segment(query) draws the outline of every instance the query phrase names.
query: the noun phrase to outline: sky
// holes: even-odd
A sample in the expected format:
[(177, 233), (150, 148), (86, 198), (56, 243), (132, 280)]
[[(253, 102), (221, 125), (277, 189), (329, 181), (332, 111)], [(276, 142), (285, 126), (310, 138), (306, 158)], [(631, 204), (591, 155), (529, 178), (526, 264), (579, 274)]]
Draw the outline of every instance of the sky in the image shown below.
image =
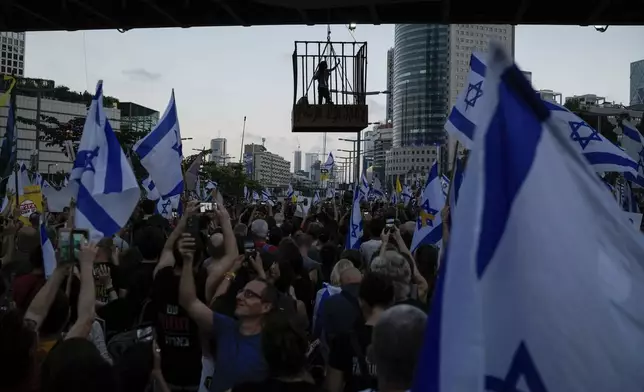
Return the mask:
[[(94, 91), (97, 80), (104, 79), (104, 93), (125, 102), (134, 102), (163, 112), (174, 87), (182, 136), (194, 138), (184, 142), (184, 154), (189, 155), (193, 149), (209, 148), (210, 138), (227, 137), (229, 156), (239, 160), (243, 118), (247, 117), (245, 143), (260, 143), (263, 137), (269, 151), (279, 154), (292, 163), (293, 153), (299, 146), (303, 152), (322, 152), (322, 134), (291, 133), (291, 112), (293, 96), (293, 76), (291, 58), (295, 40), (326, 41), (327, 26), (273, 26), (267, 27), (223, 27), (176, 29), (147, 29), (127, 31), (37, 32), (27, 34), (25, 72), (26, 77), (51, 79), (76, 91)], [(612, 26), (603, 34), (590, 27), (566, 26), (516, 26), (515, 57), (520, 68), (531, 72), (535, 89), (549, 89), (562, 93), (564, 97), (583, 94), (597, 94), (611, 101), (628, 104), (630, 63), (644, 58), (644, 27)], [(386, 51), (394, 44), (394, 25), (359, 25), (354, 33), (356, 41), (368, 41), (368, 91), (386, 90)], [(385, 95), (369, 98), (369, 122), (383, 120), (385, 111)], [(355, 137), (355, 134), (327, 134), (327, 151), (353, 148), (351, 143), (338, 141), (338, 137)], [(354, 40), (345, 26), (331, 26), (333, 41), (349, 41)]]

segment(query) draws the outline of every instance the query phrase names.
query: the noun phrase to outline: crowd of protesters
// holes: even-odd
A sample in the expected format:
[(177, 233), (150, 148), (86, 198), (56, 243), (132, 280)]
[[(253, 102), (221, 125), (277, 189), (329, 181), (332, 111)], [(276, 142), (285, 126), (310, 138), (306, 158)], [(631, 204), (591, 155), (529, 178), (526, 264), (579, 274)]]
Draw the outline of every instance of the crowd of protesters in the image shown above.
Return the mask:
[[(170, 221), (155, 213), (155, 202), (143, 200), (125, 229), (96, 243), (83, 243), (73, 263), (58, 262), (52, 274), (46, 278), (40, 224), (47, 221), (47, 236), (58, 250), (56, 230), (70, 222), (68, 214), (31, 214), (28, 225), (21, 223), (11, 211), (2, 218), (2, 263), (0, 285), (0, 391), (20, 392), (167, 391), (309, 391), (350, 392), (368, 390), (388, 392), (409, 390), (413, 381), (438, 268), (439, 252), (434, 246), (421, 246), (412, 254), (409, 250), (415, 226), (414, 212), (381, 203), (363, 204), (363, 236), (360, 249), (344, 249), (350, 211), (350, 194), (311, 207), (307, 212), (298, 204), (247, 204), (221, 200), (205, 212), (198, 201), (187, 202), (184, 214)], [(444, 242), (448, 237), (448, 212), (443, 211)], [(395, 219), (395, 225), (386, 225), (387, 220)]]

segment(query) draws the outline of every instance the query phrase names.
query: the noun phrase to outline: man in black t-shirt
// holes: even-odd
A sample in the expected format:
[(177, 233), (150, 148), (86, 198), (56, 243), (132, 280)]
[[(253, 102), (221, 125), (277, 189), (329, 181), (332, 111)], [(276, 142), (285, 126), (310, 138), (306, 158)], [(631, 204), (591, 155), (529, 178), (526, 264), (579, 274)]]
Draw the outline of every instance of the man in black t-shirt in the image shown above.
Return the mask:
[(326, 380), (328, 392), (355, 392), (370, 388), (377, 388), (377, 370), (374, 364), (367, 359), (366, 353), (371, 342), (373, 325), (378, 321), (380, 314), (394, 302), (394, 290), (391, 280), (385, 276), (371, 272), (365, 275), (361, 283), (359, 293), (359, 302), (352, 297), (346, 296), (361, 311), (362, 317), (357, 318), (354, 330), (347, 334), (338, 335), (330, 343), (329, 367)]

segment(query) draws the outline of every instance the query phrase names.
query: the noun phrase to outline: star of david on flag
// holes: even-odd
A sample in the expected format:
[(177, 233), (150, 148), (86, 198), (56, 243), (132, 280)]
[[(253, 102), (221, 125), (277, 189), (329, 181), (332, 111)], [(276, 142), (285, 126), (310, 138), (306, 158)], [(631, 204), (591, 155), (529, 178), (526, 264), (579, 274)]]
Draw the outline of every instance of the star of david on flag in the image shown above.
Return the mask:
[(465, 101), (464, 99), (466, 105), (465, 110), (466, 111), (471, 107), (475, 107), (477, 100), (483, 96), (482, 86), (483, 82), (479, 81), (478, 83), (470, 84), (468, 85), (468, 89), (466, 94)]
[(160, 195), (165, 198), (180, 194), (185, 190), (184, 178), (181, 163), (183, 159), (180, 128), (178, 118), (177, 106), (175, 100), (174, 92), (173, 90), (165, 112), (157, 124), (151, 132), (135, 144), (133, 150), (139, 156), (141, 163), (145, 168), (154, 182)]
[(421, 210), (417, 219), (416, 227), (413, 236), (410, 250), (414, 252), (420, 245), (425, 244), (440, 245), (442, 237), (442, 223), (440, 213), (444, 206), (445, 202), (440, 178), (438, 174), (438, 163), (434, 162), (429, 172), (426, 184), (421, 197)]
[[(576, 147), (579, 153), (584, 156), (597, 172), (616, 172), (623, 173), (628, 180), (644, 187), (644, 172), (638, 172), (637, 155), (641, 147), (636, 148), (635, 155), (625, 152), (596, 131), (575, 114), (562, 106), (548, 101), (542, 102), (551, 112), (554, 120), (561, 122), (561, 126), (557, 128), (566, 134)], [(463, 144), (466, 148), (471, 149), (475, 130), (482, 124), (482, 119), (486, 117), (485, 109), (481, 107), (480, 103), (466, 111), (465, 102), (465, 88), (460, 94), (446, 121), (445, 130)], [(485, 78), (486, 68), (483, 56), (473, 52), (470, 61), (470, 71), (468, 75), (468, 84), (477, 84), (482, 81), (481, 89), (485, 94), (486, 86)], [(481, 96), (478, 101), (483, 100), (485, 96)], [(628, 150), (624, 145), (624, 137), (622, 141), (623, 146)], [(538, 94), (532, 90), (532, 94)], [(628, 132), (624, 131), (626, 137)]]
[(640, 294), (644, 292), (644, 236), (633, 229), (589, 162), (570, 139), (570, 129), (535, 95), (529, 82), (500, 45), (492, 42), (485, 82), (486, 94), (477, 104), (487, 114), (481, 118), (462, 184), (458, 207), (452, 216), (453, 222), (446, 254), (435, 289), (425, 337), (419, 358), (413, 392), (489, 391), (494, 392), (567, 392), (642, 391), (644, 384), (644, 359), (641, 348), (644, 343), (644, 313), (641, 308)]
[(98, 82), (97, 88), (87, 115), (82, 135), (70, 178), (74, 188), (72, 192), (76, 195), (76, 203), (75, 224), (77, 228), (90, 230), (90, 236), (94, 239), (103, 236), (111, 236), (117, 232), (126, 225), (140, 197), (140, 189), (131, 167), (115, 135), (103, 109), (103, 96), (102, 81)]
[(621, 144), (625, 151), (636, 163), (636, 173), (630, 176), (626, 176), (626, 179), (634, 182), (641, 187), (644, 186), (644, 181), (640, 181), (644, 175), (644, 165), (643, 161), (644, 149), (644, 138), (633, 124), (624, 119), (621, 123), (622, 136), (621, 140)]
[[(601, 142), (602, 140), (596, 130), (589, 126), (586, 122), (582, 120), (583, 121), (570, 121), (569, 124), (572, 131), (570, 135), (571, 139), (575, 142), (578, 142), (582, 150), (585, 150), (589, 143), (593, 141), (597, 141)], [(585, 134), (587, 136), (582, 136)]]

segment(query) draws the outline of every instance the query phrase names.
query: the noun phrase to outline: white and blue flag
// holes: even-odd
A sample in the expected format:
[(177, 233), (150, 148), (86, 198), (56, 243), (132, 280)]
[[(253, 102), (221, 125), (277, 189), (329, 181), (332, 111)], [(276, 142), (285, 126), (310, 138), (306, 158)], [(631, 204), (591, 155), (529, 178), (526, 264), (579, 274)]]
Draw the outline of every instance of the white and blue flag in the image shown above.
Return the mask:
[(319, 191), (316, 190), (312, 199), (311, 203), (312, 205), (316, 205), (320, 203), (320, 198)]
[(359, 203), (363, 200), (368, 201), (368, 198), (370, 190), (370, 186), (368, 181), (367, 180), (365, 173), (363, 172), (361, 176), (359, 188), (359, 192), (360, 198)]
[(102, 81), (98, 81), (97, 88), (87, 115), (79, 147), (71, 174), (70, 181), (74, 182), (77, 189), (75, 223), (77, 228), (90, 230), (92, 239), (96, 239), (99, 235), (106, 236), (111, 236), (125, 226), (138, 202), (140, 195), (140, 189), (134, 174), (107, 118), (103, 108), (103, 96)]
[(401, 195), (402, 200), (404, 205), (407, 206), (413, 197), (413, 194), (410, 186), (408, 185), (404, 185), (403, 188)]
[(425, 244), (436, 245), (440, 245), (442, 238), (442, 223), (440, 215), (445, 203), (445, 197), (443, 196), (440, 178), (438, 174), (438, 163), (434, 162), (429, 172), (426, 184), (421, 197), (420, 211), (419, 211), (413, 236), (410, 251), (413, 252), (421, 245)]
[(48, 236), (44, 223), (40, 223), (40, 239), (44, 270), (45, 278), (48, 279), (53, 273), (57, 265), (56, 254), (53, 245)]
[(162, 216), (167, 219), (171, 219), (173, 216), (173, 212), (179, 212), (180, 208), (181, 195), (175, 195), (168, 198), (160, 198), (158, 199), (156, 208), (158, 213)]
[(530, 84), (499, 45), (492, 44), (486, 83), (486, 97), (480, 102), (487, 114), (479, 123), (469, 159), (447, 251), (447, 261), (441, 266), (425, 340), (419, 359), (413, 392), (486, 391), (567, 392), (641, 391), (644, 384), (644, 313), (640, 304), (644, 290), (644, 236), (632, 229), (586, 159), (581, 157), (575, 144), (540, 99), (533, 94)]
[(142, 184), (147, 193), (146, 197), (147, 197), (148, 200), (159, 200), (161, 197), (157, 188), (155, 184), (150, 177), (148, 177), (142, 181)]
[(375, 200), (380, 201), (385, 197), (385, 194), (382, 188), (382, 186), (381, 182), (378, 177), (375, 177), (372, 183), (370, 192), (374, 195)]
[(349, 223), (349, 228), (346, 239), (345, 249), (360, 249), (361, 241), (363, 234), (363, 227), (362, 214), (360, 206), (361, 199), (367, 195), (362, 191), (362, 186), (358, 185), (354, 190), (354, 194)]
[[(622, 172), (628, 180), (633, 181), (640, 185), (644, 186), (644, 178), (642, 168), (638, 161), (615, 145), (598, 132), (582, 119), (564, 107), (548, 101), (542, 102), (553, 114), (553, 120), (559, 121), (561, 125), (558, 129), (563, 132), (574, 142), (578, 152), (586, 158), (597, 172)], [(482, 118), (486, 116), (484, 109), (477, 104), (486, 92), (485, 78), (486, 66), (480, 55), (472, 54), (470, 62), (470, 72), (468, 76), (468, 85), (459, 95), (445, 125), (445, 129), (468, 148), (471, 148), (473, 135)], [(624, 129), (625, 137), (629, 133)], [(537, 94), (532, 89), (532, 94)]]
[(331, 199), (335, 198), (335, 188), (331, 187), (328, 187), (326, 193), (326, 197), (327, 199)]
[(286, 195), (286, 200), (291, 201), (292, 201), (293, 197), (295, 193), (293, 187), (291, 186), (293, 185), (289, 183), (288, 188)]
[(145, 168), (154, 182), (161, 196), (165, 198), (181, 194), (184, 189), (184, 183), (181, 163), (183, 159), (181, 137), (175, 98), (173, 91), (168, 105), (165, 112), (156, 126), (150, 133), (136, 143), (133, 148)]

